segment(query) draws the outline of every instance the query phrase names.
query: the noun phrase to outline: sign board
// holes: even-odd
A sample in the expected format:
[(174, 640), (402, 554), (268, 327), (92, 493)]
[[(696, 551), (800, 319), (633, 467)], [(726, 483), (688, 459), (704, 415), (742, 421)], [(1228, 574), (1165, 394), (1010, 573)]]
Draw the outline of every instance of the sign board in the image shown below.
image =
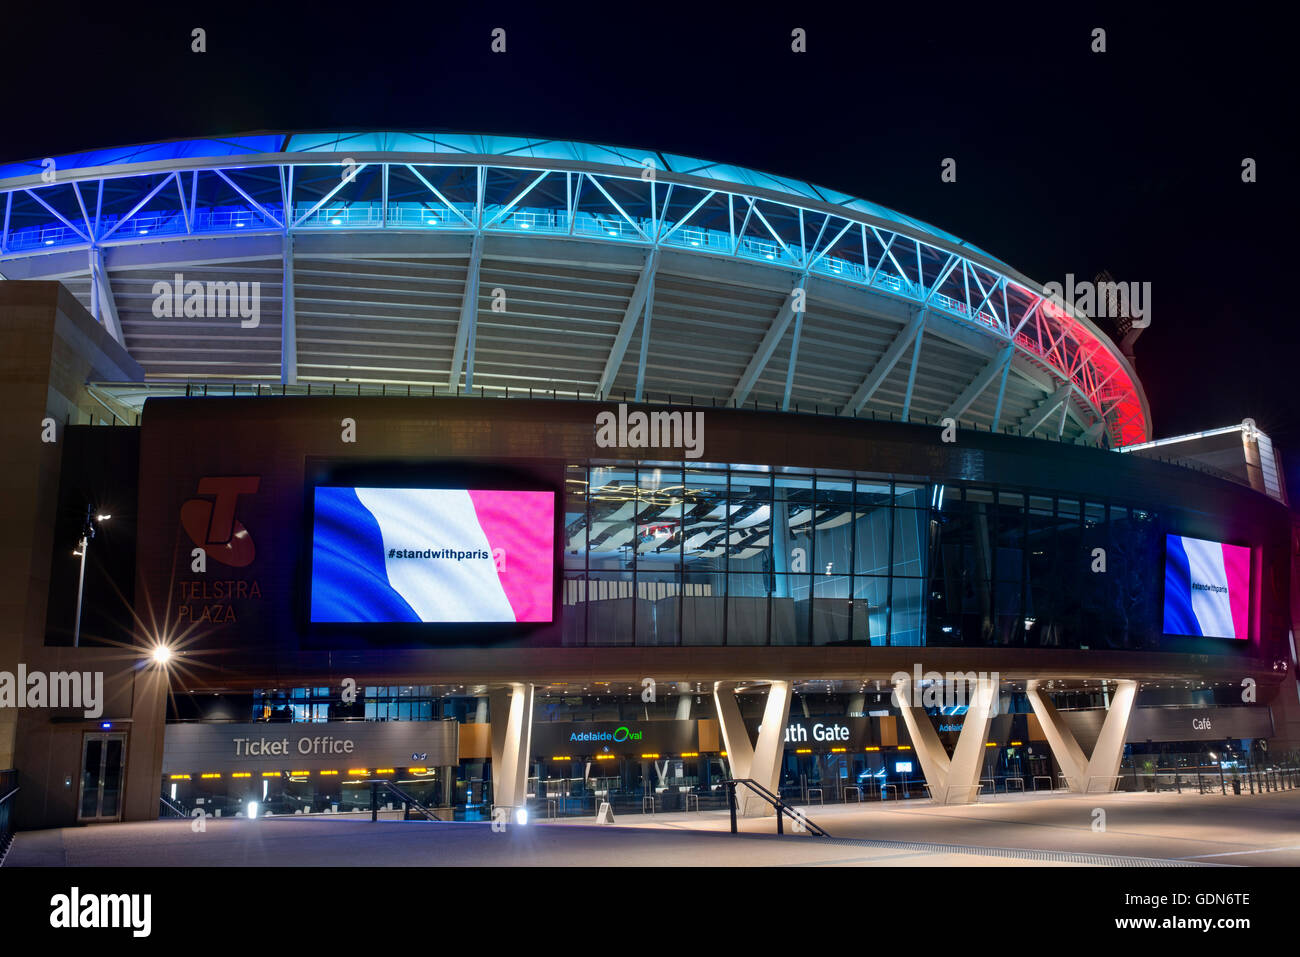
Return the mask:
[(167, 724), (164, 741), (163, 773), (173, 773), (275, 770), (364, 769), (454, 766), (458, 764), (458, 724), (453, 721), (398, 721), (388, 722), (259, 723), (235, 724)]

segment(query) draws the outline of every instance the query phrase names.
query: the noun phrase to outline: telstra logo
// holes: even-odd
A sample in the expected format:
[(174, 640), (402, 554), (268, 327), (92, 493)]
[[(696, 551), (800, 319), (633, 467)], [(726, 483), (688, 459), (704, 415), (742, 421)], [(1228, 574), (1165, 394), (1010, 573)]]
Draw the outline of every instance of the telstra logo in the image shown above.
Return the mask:
[(249, 565), (255, 558), (255, 545), (247, 529), (234, 516), (236, 501), (241, 494), (252, 494), (258, 490), (261, 479), (257, 476), (202, 477), (198, 485), (198, 495), (211, 496), (216, 500), (205, 498), (190, 499), (182, 505), (180, 515), (182, 526), (193, 542), (204, 549), (209, 557), (231, 567), (243, 567)]

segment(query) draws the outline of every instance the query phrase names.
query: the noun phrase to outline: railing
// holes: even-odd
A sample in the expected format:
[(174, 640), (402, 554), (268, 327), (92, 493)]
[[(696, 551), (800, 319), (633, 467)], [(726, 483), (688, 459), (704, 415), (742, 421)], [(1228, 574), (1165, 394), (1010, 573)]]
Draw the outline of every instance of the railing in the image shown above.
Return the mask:
[(0, 770), (0, 863), (2, 863), (13, 837), (15, 825), (13, 815), (14, 798), (18, 791), (18, 772), (14, 769)]
[(160, 795), (160, 808), (159, 815), (160, 819), (175, 818), (184, 818), (188, 817), (187, 813), (180, 807), (167, 798), (165, 795)]
[(799, 811), (787, 804), (765, 787), (751, 779), (729, 779), (724, 782), (727, 787), (731, 832), (738, 833), (737, 820), (736, 786), (744, 785), (757, 797), (773, 807), (776, 811), (777, 831), (779, 835), (784, 835), (783, 822), (784, 816), (788, 815), (795, 823), (797, 829), (806, 830), (815, 836), (822, 837), (830, 836), (825, 830), (807, 818)]
[(412, 809), (423, 815), (426, 820), (433, 821), (442, 820), (435, 812), (421, 803), (402, 789), (388, 780), (369, 780), (370, 791), (371, 822), (378, 821), (379, 801), (380, 790), (386, 791), (397, 798), (403, 804), (403, 820), (409, 820)]

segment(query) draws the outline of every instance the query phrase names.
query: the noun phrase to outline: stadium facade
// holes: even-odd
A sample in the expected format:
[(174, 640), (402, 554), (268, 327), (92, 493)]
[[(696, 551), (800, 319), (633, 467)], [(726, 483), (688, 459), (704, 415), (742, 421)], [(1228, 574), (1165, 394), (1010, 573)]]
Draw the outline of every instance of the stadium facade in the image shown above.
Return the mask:
[(153, 145), (1, 166), (0, 301), (10, 433), (0, 680), (0, 766), (16, 767), (21, 826), (152, 818), (162, 813), (344, 813), (369, 807), (379, 779), (443, 816), (472, 818), (500, 808), (555, 814), (709, 806), (727, 777), (746, 778), (797, 801), (929, 798), (963, 804), (991, 791), (1178, 787), (1183, 773), (1227, 781), (1300, 747), (1294, 641), (1299, 533), (1268, 438), (1249, 424), (1157, 441), (1132, 359), (1092, 322), (993, 256), (908, 216), (809, 184), (674, 155), (511, 137), (387, 134), (264, 134)]

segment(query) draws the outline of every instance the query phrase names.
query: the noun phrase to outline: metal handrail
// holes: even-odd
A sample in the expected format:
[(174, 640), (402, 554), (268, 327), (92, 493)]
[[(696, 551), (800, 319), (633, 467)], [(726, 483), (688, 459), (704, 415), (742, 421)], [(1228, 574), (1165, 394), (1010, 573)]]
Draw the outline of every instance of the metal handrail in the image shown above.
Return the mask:
[(403, 810), (404, 818), (411, 806), (425, 816), (426, 820), (435, 821), (440, 820), (435, 813), (390, 781), (380, 779), (369, 781), (371, 796), (371, 806), (372, 822), (377, 821), (378, 809), (378, 796), (381, 788), (385, 789), (402, 801), (404, 806)]
[(823, 837), (830, 836), (825, 830), (782, 800), (765, 787), (752, 779), (742, 778), (725, 780), (730, 811), (731, 833), (738, 833), (736, 809), (736, 784), (743, 784), (776, 810), (777, 828), (778, 834), (783, 835), (783, 815), (788, 815), (802, 827), (810, 831), (814, 836)]
[[(0, 798), (0, 862), (4, 859), (14, 835), (14, 830), (12, 824), (12, 798), (18, 793), (19, 789), (15, 782), (14, 787)], [(9, 769), (0, 772), (0, 788), (8, 783), (17, 781), (17, 770)]]

